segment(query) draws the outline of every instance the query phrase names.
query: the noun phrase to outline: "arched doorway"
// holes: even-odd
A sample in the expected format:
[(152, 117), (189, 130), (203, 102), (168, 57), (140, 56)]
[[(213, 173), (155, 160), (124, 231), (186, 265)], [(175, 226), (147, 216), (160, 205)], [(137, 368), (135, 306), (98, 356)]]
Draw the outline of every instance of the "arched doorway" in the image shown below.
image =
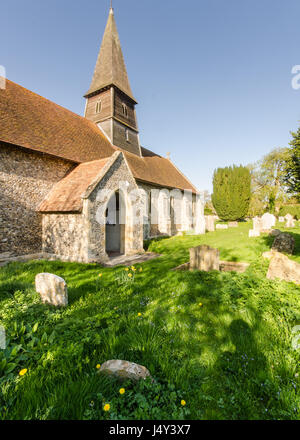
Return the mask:
[(125, 205), (123, 197), (118, 190), (111, 197), (108, 203), (107, 208), (105, 213), (106, 223), (105, 230), (106, 244), (106, 253), (110, 256), (120, 255), (125, 253), (125, 220), (126, 218)]

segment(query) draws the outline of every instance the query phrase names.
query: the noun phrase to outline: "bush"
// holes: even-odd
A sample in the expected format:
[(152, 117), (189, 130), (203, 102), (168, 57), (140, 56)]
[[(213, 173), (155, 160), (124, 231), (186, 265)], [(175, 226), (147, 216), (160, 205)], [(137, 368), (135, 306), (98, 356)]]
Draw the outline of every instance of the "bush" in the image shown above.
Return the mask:
[(284, 216), (288, 214), (290, 214), (296, 218), (296, 219), (300, 219), (300, 204), (296, 204), (298, 205), (286, 205), (280, 208), (279, 214), (280, 216)]
[(212, 199), (213, 205), (217, 213), (221, 220), (228, 221), (228, 220), (232, 221), (244, 219), (248, 212), (251, 195), (251, 178), (249, 169), (242, 166), (231, 166), (233, 167), (220, 168), (214, 171), (213, 186), (213, 192)]

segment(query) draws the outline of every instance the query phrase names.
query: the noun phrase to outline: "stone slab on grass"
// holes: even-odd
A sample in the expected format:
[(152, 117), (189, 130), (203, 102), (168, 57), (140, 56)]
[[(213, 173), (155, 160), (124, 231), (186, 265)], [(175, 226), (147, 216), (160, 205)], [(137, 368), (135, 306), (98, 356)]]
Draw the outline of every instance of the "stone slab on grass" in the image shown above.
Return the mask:
[(68, 306), (68, 298), (67, 285), (64, 279), (56, 275), (48, 273), (41, 273), (35, 276), (35, 287), (36, 291), (40, 294), (41, 299), (43, 303), (47, 303), (56, 306)]
[(217, 224), (216, 227), (216, 229), (221, 230), (226, 230), (228, 229), (228, 225), (226, 224)]
[(220, 270), (223, 271), (227, 272), (228, 271), (232, 271), (242, 273), (244, 273), (250, 265), (249, 263), (239, 262), (220, 261)]
[(250, 239), (252, 237), (259, 237), (260, 235), (260, 231), (253, 229), (251, 230), (249, 230), (249, 235)]
[(151, 377), (149, 370), (145, 367), (132, 362), (121, 360), (110, 360), (101, 365), (99, 372), (100, 374), (104, 374), (116, 377), (122, 380), (126, 380), (130, 379), (136, 381), (143, 379), (144, 381), (147, 377)]
[(267, 274), (267, 278), (271, 280), (280, 279), (289, 282), (293, 282), (300, 285), (300, 264), (294, 261), (289, 259), (286, 255), (276, 252), (275, 255), (271, 256), (271, 260)]

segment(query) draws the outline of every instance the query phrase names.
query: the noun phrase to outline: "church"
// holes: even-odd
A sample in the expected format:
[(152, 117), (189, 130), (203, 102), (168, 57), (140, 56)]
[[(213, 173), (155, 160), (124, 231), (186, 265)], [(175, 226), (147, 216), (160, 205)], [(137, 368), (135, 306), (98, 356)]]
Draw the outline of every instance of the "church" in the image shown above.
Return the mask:
[(66, 261), (106, 263), (113, 255), (132, 255), (144, 253), (143, 244), (145, 239), (160, 236), (171, 236), (186, 232), (200, 234), (205, 232), (204, 208), (199, 192), (195, 187), (172, 162), (169, 157), (163, 157), (141, 146), (136, 113), (137, 102), (130, 86), (115, 20), (114, 11), (111, 7), (91, 85), (85, 95), (86, 102), (84, 116), (80, 116), (8, 80), (0, 92), (0, 255), (11, 257), (37, 254), (41, 257)]

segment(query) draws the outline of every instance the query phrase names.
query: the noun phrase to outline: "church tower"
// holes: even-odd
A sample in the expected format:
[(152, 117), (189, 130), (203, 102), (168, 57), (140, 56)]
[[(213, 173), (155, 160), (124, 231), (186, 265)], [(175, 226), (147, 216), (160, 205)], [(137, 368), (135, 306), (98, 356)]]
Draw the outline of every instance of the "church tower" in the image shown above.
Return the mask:
[(133, 96), (129, 81), (116, 25), (113, 9), (111, 7), (108, 19), (96, 65), (89, 91), (85, 95), (86, 100), (85, 117), (98, 125), (114, 145), (125, 150), (135, 154), (141, 157), (141, 152), (135, 108), (137, 102)]

